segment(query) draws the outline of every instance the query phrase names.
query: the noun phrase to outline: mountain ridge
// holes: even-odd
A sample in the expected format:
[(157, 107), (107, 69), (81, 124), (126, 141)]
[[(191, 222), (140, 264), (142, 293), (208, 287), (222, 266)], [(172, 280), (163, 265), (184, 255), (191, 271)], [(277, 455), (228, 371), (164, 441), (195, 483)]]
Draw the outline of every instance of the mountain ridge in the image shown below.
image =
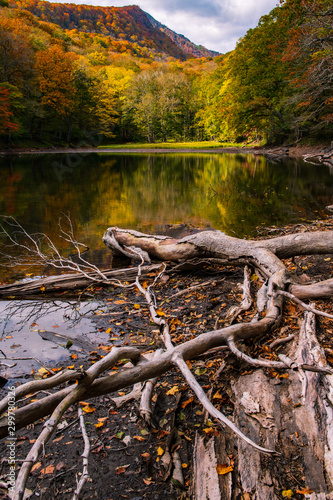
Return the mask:
[(49, 2), (45, 0), (10, 0), (10, 7), (27, 10), (44, 21), (56, 24), (65, 30), (76, 30), (80, 32), (95, 33), (110, 37), (115, 40), (125, 40), (153, 50), (158, 54), (162, 54), (177, 59), (183, 60), (193, 57), (197, 58), (204, 57), (215, 57), (218, 53), (196, 45), (185, 37), (174, 32), (155, 19), (136, 5), (121, 7), (106, 6), (106, 7), (80, 4)]
[(145, 12), (148, 18), (151, 22), (153, 26), (161, 31), (171, 38), (174, 42), (178, 46), (185, 52), (195, 57), (215, 57), (221, 55), (221, 52), (211, 50), (201, 45), (196, 45), (183, 35), (175, 32), (169, 28), (165, 25), (161, 23), (154, 18), (149, 13)]

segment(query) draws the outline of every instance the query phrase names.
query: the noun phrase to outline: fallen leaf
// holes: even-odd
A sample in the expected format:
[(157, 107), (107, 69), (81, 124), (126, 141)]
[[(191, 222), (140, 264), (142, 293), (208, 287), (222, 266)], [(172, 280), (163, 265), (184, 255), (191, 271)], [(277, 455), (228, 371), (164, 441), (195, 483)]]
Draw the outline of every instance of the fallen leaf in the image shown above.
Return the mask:
[(293, 494), (293, 491), (291, 490), (283, 490), (282, 492), (282, 496), (286, 498), (292, 498)]
[(150, 479), (143, 479), (143, 482), (148, 486), (153, 483), (154, 483), (154, 481)]
[(71, 358), (73, 359), (77, 359), (78, 357), (78, 355), (73, 353), (71, 353)]
[(143, 440), (144, 442), (146, 438), (145, 438), (141, 436), (133, 436), (133, 439), (135, 439), (142, 442)]
[(222, 397), (220, 393), (218, 392), (217, 392), (213, 395), (213, 399), (222, 399)]
[(105, 333), (109, 334), (110, 332), (111, 334), (112, 329), (110, 328), (108, 328)]
[(134, 309), (138, 310), (139, 309), (142, 307), (138, 304), (134, 304)]
[(207, 428), (204, 428), (203, 431), (208, 435), (212, 434), (214, 431), (215, 430), (211, 427)]
[(166, 313), (161, 309), (157, 309), (156, 312), (157, 315), (160, 316), (166, 316)]
[(124, 465), (126, 466), (121, 466), (116, 468), (116, 474), (121, 474), (127, 471), (125, 470), (131, 465)]
[(118, 305), (126, 303), (126, 301), (124, 300), (118, 300), (113, 302), (115, 303), (113, 304), (117, 304)]
[(163, 448), (159, 447), (158, 446), (157, 452), (158, 456), (162, 456), (164, 453), (164, 452)]
[(49, 373), (48, 370), (43, 367), (42, 367), (38, 369), (38, 373), (41, 375), (45, 375), (45, 374)]
[(51, 441), (54, 443), (58, 442), (64, 438), (64, 436), (60, 436), (59, 438), (56, 438)]
[(140, 455), (146, 460), (148, 460), (150, 458), (150, 454), (146, 452)]
[(193, 396), (186, 401), (181, 404), (181, 405), (183, 409), (194, 400)]
[(107, 352), (111, 351), (112, 347), (113, 346), (99, 346), (99, 350), (100, 349)]
[(232, 471), (233, 471), (233, 467), (226, 464), (217, 464), (216, 469), (216, 470), (219, 475), (224, 475)]
[(93, 408), (89, 406), (86, 406), (82, 408), (82, 412), (83, 411), (86, 413), (92, 413), (96, 411), (96, 408)]
[(44, 468), (40, 471), (40, 474), (50, 474), (54, 472), (55, 468), (55, 466), (54, 465), (50, 465)]
[(178, 392), (178, 385), (177, 385), (173, 387), (165, 394), (169, 395), (173, 395)]
[(296, 493), (302, 495), (307, 495), (313, 493), (313, 490), (312, 490), (307, 487), (306, 488), (302, 488), (301, 490), (299, 490), (297, 488)]
[(97, 422), (99, 423), (93, 425), (97, 428), (104, 426), (103, 425), (105, 424), (102, 422)]
[(41, 462), (36, 462), (38, 463), (35, 463), (31, 469), (31, 472), (35, 472), (33, 471), (40, 469), (41, 465), (42, 465)]

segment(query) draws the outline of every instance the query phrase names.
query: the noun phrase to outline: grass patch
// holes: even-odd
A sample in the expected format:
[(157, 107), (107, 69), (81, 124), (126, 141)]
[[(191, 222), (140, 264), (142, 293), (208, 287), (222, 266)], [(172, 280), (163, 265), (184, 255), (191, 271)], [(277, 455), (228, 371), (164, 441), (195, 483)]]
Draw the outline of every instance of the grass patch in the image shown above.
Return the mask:
[(177, 142), (155, 143), (137, 143), (117, 144), (113, 144), (109, 145), (99, 146), (99, 148), (122, 149), (152, 149), (150, 150), (159, 149), (191, 149), (195, 150), (198, 149), (210, 149), (227, 148), (234, 147), (241, 148), (245, 146), (243, 144), (235, 143), (218, 142), (210, 141), (204, 141), (202, 142)]

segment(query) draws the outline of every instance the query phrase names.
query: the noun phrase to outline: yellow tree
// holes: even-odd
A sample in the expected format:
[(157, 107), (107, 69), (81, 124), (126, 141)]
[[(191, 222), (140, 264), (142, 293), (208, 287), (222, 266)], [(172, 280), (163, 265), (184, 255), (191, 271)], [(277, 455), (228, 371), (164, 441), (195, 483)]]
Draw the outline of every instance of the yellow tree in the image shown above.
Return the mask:
[(134, 71), (128, 68), (113, 66), (104, 67), (101, 73), (101, 80), (96, 111), (96, 115), (98, 119), (101, 132), (108, 137), (114, 137), (115, 126), (122, 128), (122, 123), (123, 105), (125, 98), (125, 92), (134, 75)]

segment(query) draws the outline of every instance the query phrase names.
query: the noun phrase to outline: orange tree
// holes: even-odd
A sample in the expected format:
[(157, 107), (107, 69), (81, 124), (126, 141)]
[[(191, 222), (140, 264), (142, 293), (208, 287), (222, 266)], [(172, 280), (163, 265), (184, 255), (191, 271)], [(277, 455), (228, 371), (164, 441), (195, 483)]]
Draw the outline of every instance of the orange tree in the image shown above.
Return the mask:
[(59, 140), (62, 140), (63, 128), (66, 124), (67, 139), (69, 143), (71, 137), (73, 118), (73, 114), (75, 107), (75, 99), (76, 89), (74, 83), (75, 60), (78, 58), (73, 52), (66, 52), (58, 45), (53, 45), (50, 47), (37, 53), (36, 60), (36, 66), (38, 73), (38, 77), (39, 87), (42, 94), (42, 103), (44, 107), (46, 117), (51, 116), (58, 119), (58, 124)]

